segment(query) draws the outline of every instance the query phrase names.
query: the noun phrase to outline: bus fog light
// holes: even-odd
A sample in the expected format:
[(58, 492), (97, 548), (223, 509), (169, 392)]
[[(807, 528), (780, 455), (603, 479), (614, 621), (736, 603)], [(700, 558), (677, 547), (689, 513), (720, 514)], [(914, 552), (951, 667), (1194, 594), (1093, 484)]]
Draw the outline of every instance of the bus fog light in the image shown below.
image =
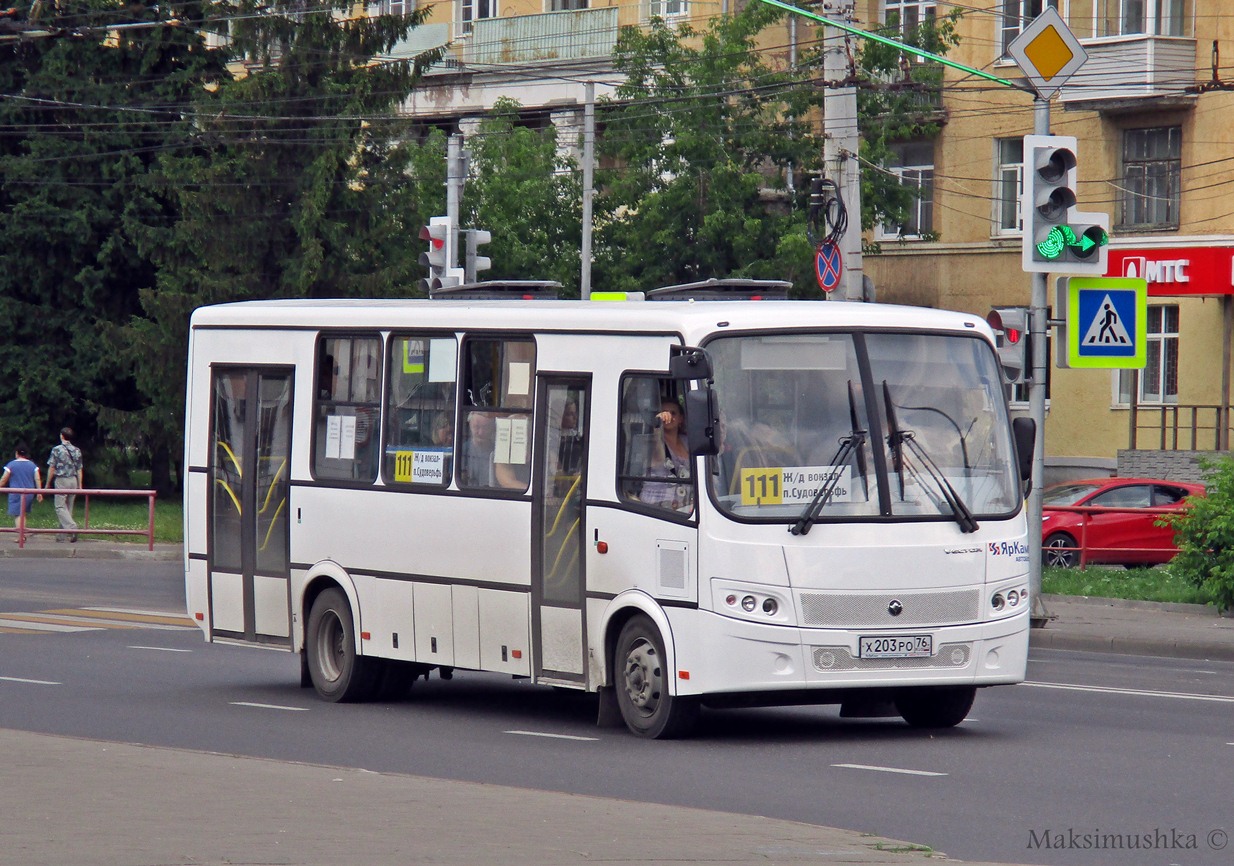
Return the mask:
[(747, 612), (753, 612), (756, 608), (757, 602), (753, 595), (748, 595), (743, 597), (741, 603), (742, 608)]
[(1000, 611), (1004, 608), (1006, 603), (1004, 597), (1001, 592), (995, 594), (991, 600), (991, 606), (996, 611)]
[(769, 598), (764, 600), (762, 607), (763, 611), (769, 615), (774, 616), (778, 611), (778, 604), (775, 599)]

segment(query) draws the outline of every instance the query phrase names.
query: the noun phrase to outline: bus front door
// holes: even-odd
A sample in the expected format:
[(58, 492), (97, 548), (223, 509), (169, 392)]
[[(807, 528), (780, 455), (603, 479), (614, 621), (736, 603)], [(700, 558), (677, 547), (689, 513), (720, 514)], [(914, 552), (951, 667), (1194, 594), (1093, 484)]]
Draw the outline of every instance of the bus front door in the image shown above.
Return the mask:
[(209, 556), (211, 632), (217, 638), (290, 646), (290, 614), (287, 503), (292, 414), (292, 370), (216, 367), (212, 375)]
[(536, 443), (539, 443), (532, 486), (533, 502), (532, 622), (535, 678), (543, 682), (585, 683), (585, 593), (584, 566), (587, 432), (589, 423), (589, 382), (586, 378), (543, 376), (538, 394)]

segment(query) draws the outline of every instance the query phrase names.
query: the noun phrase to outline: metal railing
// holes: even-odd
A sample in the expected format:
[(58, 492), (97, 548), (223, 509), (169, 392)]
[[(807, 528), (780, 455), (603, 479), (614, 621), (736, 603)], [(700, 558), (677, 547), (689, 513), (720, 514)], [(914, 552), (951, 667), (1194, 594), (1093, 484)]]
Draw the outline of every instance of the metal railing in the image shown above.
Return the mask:
[(1144, 406), (1132, 403), (1129, 413), (1129, 449), (1154, 448), (1161, 450), (1229, 450), (1231, 439), (1231, 415), (1229, 407), (1215, 404), (1165, 405)]
[[(64, 488), (5, 488), (1, 492), (20, 496), (19, 514), (14, 527), (0, 527), (0, 532), (17, 534), (18, 548), (24, 548), (29, 538), (38, 535), (134, 535), (147, 536), (147, 550), (154, 551), (154, 522), (156, 490), (131, 490)], [(53, 528), (37, 528), (27, 526), (27, 494), (41, 495), (46, 499), (60, 495), (70, 495), (79, 497), (84, 500), (83, 518), (76, 530), (66, 530), (57, 526)], [(145, 497), (148, 501), (148, 519), (146, 529), (100, 528), (90, 526), (90, 497), (105, 497), (109, 498), (124, 497), (134, 498)]]
[[(1075, 547), (1052, 547), (1043, 549), (1043, 563), (1050, 565), (1050, 551), (1054, 551), (1079, 554), (1079, 560), (1075, 567), (1082, 569), (1087, 567), (1091, 558), (1096, 554), (1124, 552), (1130, 554), (1169, 552), (1167, 559), (1172, 559), (1178, 552), (1159, 547), (1149, 547), (1137, 548), (1124, 546), (1114, 547), (1104, 547), (1090, 546), (1087, 542), (1089, 526), (1093, 517), (1108, 514), (1119, 514), (1124, 513), (1156, 518), (1163, 515), (1180, 513), (1178, 508), (1156, 507), (1065, 506), (1058, 505), (1049, 505), (1046, 511), (1078, 513), (1082, 518)], [(1059, 532), (1074, 536), (1073, 526), (1050, 531), (1047, 536)], [(1148, 566), (1156, 563), (1144, 563)]]

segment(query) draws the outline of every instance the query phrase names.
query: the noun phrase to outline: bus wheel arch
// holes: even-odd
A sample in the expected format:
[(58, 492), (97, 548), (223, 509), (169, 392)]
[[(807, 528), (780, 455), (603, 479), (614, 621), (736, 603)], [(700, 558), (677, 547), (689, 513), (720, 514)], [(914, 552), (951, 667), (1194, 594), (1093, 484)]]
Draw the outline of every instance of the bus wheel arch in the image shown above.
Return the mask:
[(670, 738), (689, 733), (697, 720), (699, 709), (698, 697), (674, 695), (674, 670), (662, 629), (646, 614), (640, 611), (627, 617), (617, 636), (612, 661), (612, 676), (617, 706), (627, 727), (636, 735), (653, 739)]

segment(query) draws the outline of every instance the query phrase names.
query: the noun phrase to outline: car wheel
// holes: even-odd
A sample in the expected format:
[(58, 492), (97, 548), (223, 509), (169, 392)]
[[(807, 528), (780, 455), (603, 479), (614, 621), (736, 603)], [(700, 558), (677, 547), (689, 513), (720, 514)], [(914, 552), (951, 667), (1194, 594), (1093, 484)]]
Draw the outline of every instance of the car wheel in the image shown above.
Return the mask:
[(1058, 532), (1052, 534), (1045, 539), (1043, 546), (1043, 558), (1045, 566), (1068, 568), (1073, 567), (1079, 564), (1079, 551), (1074, 549), (1077, 545), (1076, 540), (1066, 533)]

